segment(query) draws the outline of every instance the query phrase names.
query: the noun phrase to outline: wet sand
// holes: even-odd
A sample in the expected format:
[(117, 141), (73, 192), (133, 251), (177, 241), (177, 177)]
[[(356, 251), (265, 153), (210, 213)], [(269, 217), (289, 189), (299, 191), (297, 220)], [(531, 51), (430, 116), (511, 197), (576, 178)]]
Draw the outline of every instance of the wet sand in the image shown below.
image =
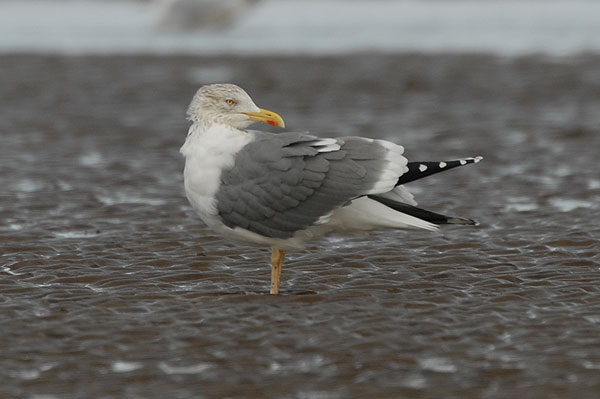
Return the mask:
[[(600, 393), (600, 229), (597, 218), (600, 206), (600, 56), (586, 55), (567, 58), (530, 57), (504, 58), (485, 55), (363, 55), (340, 57), (70, 57), (3, 55), (0, 65), (0, 145), (2, 189), (0, 207), (0, 397), (13, 398), (401, 398), (510, 398), (596, 398)], [(330, 236), (289, 255), (284, 266), (281, 297), (269, 297), (269, 250), (235, 246), (204, 227), (188, 206), (182, 187), (183, 160), (178, 152), (187, 131), (185, 108), (198, 86), (216, 80), (235, 82), (246, 88), (258, 104), (282, 114), (289, 128), (327, 135), (358, 135), (389, 139), (405, 145), (408, 159), (428, 161), (482, 155), (485, 161), (409, 184), (423, 208), (480, 220), (481, 227), (445, 227), (439, 233), (388, 231), (348, 237)]]

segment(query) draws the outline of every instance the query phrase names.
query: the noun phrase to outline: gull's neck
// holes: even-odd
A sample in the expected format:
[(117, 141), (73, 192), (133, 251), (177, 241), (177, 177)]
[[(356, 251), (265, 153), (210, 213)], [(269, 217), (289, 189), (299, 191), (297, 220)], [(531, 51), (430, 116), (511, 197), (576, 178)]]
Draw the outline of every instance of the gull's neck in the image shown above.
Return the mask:
[(180, 151), (186, 158), (190, 156), (212, 156), (227, 153), (235, 153), (252, 140), (252, 135), (245, 130), (234, 127), (228, 124), (216, 121), (206, 118), (192, 120), (193, 124), (190, 126), (186, 140)]

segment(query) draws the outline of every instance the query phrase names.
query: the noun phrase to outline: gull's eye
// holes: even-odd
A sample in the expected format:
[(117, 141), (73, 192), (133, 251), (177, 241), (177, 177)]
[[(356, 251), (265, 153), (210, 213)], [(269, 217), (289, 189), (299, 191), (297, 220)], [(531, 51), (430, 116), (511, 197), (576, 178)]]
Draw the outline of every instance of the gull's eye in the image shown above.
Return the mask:
[(225, 103), (230, 106), (232, 106), (236, 104), (236, 101), (233, 99), (225, 99)]

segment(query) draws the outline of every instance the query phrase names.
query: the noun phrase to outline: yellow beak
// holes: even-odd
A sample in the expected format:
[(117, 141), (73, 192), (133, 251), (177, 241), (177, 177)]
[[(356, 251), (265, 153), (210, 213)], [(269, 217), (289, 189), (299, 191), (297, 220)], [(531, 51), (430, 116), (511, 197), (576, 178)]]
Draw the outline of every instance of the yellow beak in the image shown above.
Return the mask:
[(248, 116), (251, 121), (262, 122), (273, 126), (277, 126), (283, 128), (286, 126), (281, 116), (274, 112), (265, 109), (259, 108), (260, 112), (256, 113), (248, 112), (243, 113)]

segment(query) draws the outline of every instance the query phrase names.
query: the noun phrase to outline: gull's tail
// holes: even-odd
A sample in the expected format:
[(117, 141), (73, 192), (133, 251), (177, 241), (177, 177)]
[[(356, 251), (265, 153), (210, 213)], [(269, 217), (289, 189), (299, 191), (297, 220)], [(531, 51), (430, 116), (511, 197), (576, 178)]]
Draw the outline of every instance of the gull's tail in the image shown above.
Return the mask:
[[(478, 226), (480, 223), (472, 219), (444, 215), (433, 212), (402, 202), (385, 197), (376, 195), (369, 195), (368, 197), (394, 210), (437, 225), (444, 224), (457, 224)], [(461, 166), (481, 162), (482, 156), (473, 157), (449, 161), (433, 162), (410, 162), (406, 165), (409, 167), (407, 172), (400, 176), (396, 184), (398, 186), (435, 174)]]
[(409, 162), (407, 166), (409, 170), (400, 177), (396, 185), (401, 185), (435, 174), (452, 169), (456, 167), (479, 162), (483, 159), (481, 156), (474, 157), (448, 161), (434, 162)]

